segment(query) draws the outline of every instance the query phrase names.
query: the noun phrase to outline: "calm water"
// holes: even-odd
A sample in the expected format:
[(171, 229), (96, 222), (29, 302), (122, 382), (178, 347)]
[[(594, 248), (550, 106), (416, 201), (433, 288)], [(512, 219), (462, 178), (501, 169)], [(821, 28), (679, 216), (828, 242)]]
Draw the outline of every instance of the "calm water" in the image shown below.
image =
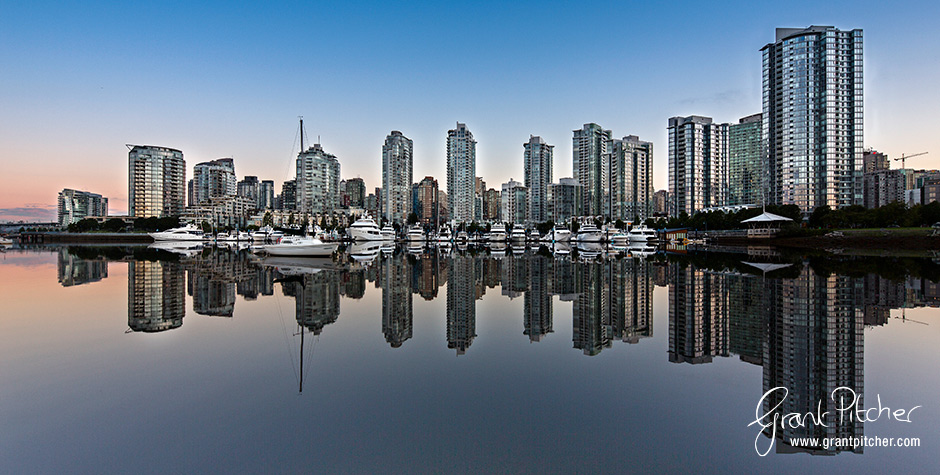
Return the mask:
[[(337, 260), (259, 260), (245, 251), (206, 249), (183, 253), (137, 247), (56, 247), (30, 250), (10, 249), (0, 255), (0, 462), (2, 472), (225, 471), (278, 472), (572, 472), (804, 470), (829, 473), (844, 469), (874, 473), (936, 470), (940, 427), (940, 385), (936, 365), (940, 357), (940, 264), (926, 259), (811, 257), (756, 249), (750, 254), (705, 252), (637, 257), (539, 252), (364, 250)], [(845, 386), (862, 395), (864, 408), (914, 409), (907, 423), (881, 416), (876, 421), (838, 420), (831, 392)], [(919, 437), (921, 447), (792, 448), (789, 437)], [(778, 415), (827, 411), (826, 424), (777, 430), (776, 438), (750, 424), (760, 411)], [(759, 404), (766, 391), (786, 387), (785, 399), (778, 390)]]

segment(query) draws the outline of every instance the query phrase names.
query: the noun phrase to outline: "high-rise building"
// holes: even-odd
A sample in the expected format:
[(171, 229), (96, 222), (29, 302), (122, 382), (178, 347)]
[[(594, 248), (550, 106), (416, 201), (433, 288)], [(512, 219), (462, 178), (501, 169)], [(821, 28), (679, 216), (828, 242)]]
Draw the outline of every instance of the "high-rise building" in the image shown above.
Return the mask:
[(631, 135), (618, 139), (612, 139), (608, 145), (608, 201), (604, 214), (615, 220), (619, 219), (632, 222), (640, 222), (652, 215), (653, 175), (653, 146), (651, 142), (642, 141), (636, 136)]
[(763, 204), (763, 192), (765, 185), (764, 162), (761, 158), (761, 130), (762, 114), (755, 114), (743, 118), (736, 124), (731, 124), (728, 128), (728, 194), (727, 205)]
[(552, 181), (553, 145), (548, 145), (541, 137), (530, 135), (529, 141), (523, 144), (524, 148), (524, 185), (528, 189), (527, 218), (528, 223), (540, 223), (548, 220), (548, 189)]
[(906, 203), (907, 190), (912, 189), (913, 181), (913, 169), (883, 169), (864, 174), (863, 180), (864, 184), (864, 207), (873, 208), (884, 206), (894, 202)]
[(244, 198), (248, 199), (250, 202), (257, 203), (258, 201), (260, 189), (260, 183), (257, 176), (245, 176), (244, 179), (237, 183), (237, 195)]
[(439, 217), (437, 213), (439, 211), (438, 198), (438, 182), (433, 177), (427, 176), (416, 185), (415, 190), (414, 211), (421, 222), (425, 224), (430, 224), (438, 222)]
[(298, 211), (306, 214), (325, 213), (330, 212), (339, 207), (339, 199), (340, 165), (335, 155), (325, 152), (320, 143), (310, 146), (306, 151), (299, 153), (296, 163), (296, 198)]
[(608, 198), (608, 192), (607, 188), (608, 178), (607, 160), (604, 159), (607, 154), (607, 147), (612, 137), (612, 132), (594, 123), (584, 124), (583, 128), (573, 131), (572, 153), (574, 178), (581, 184), (581, 190), (580, 209), (576, 210), (576, 215), (595, 216), (604, 214), (605, 210), (604, 206)]
[(483, 193), (483, 215), (482, 220), (487, 221), (500, 221), (500, 191), (492, 188), (490, 188)]
[(448, 130), (447, 140), (447, 188), (446, 192), (448, 197), (447, 208), (450, 219), (460, 222), (471, 222), (475, 216), (474, 208), (476, 203), (474, 192), (476, 173), (475, 163), (476, 159), (476, 142), (466, 125), (458, 122), (455, 129)]
[(713, 124), (710, 117), (690, 116), (688, 117), (673, 117), (668, 120), (669, 146), (668, 158), (669, 168), (669, 192), (672, 199), (671, 215), (676, 216), (683, 212), (690, 215), (705, 208), (725, 205), (727, 188), (727, 146), (728, 124)]
[(275, 199), (274, 180), (263, 180), (260, 184), (258, 198), (258, 209), (275, 209)]
[(886, 170), (890, 168), (890, 163), (886, 154), (869, 148), (863, 151), (863, 173), (869, 173), (880, 170)]
[(411, 190), (413, 182), (412, 164), (413, 160), (413, 142), (399, 131), (392, 131), (387, 137), (382, 148), (382, 174), (383, 178), (382, 213), (383, 217), (393, 222), (402, 223), (406, 221), (408, 216), (412, 211)]
[(63, 189), (58, 196), (58, 224), (61, 226), (67, 226), (89, 217), (103, 217), (108, 215), (108, 199), (98, 194), (70, 189)]
[(233, 158), (221, 158), (213, 161), (199, 163), (194, 166), (192, 185), (192, 197), (189, 202), (190, 207), (207, 202), (211, 198), (216, 198), (228, 196), (233, 196), (237, 194), (237, 183)]
[(282, 184), (281, 201), (280, 205), (282, 210), (296, 210), (296, 180), (287, 180)]
[(653, 198), (653, 215), (658, 216), (668, 216), (669, 210), (669, 195), (668, 191), (664, 190), (659, 190), (654, 193)]
[(806, 215), (823, 204), (835, 208), (863, 203), (863, 37), (861, 29), (843, 31), (831, 26), (812, 26), (808, 28), (777, 28), (775, 42), (762, 47), (763, 89), (763, 140), (768, 161), (769, 201), (776, 204), (796, 204)]
[(501, 205), (500, 214), (503, 220), (515, 224), (525, 224), (528, 213), (526, 209), (528, 192), (527, 188), (521, 183), (510, 179), (510, 181), (502, 184), (502, 189), (500, 194), (501, 200)]
[(182, 151), (165, 147), (132, 145), (127, 146), (131, 148), (128, 155), (129, 162), (128, 199), (128, 215), (134, 217), (171, 217), (180, 215), (186, 203), (186, 177), (185, 162)]
[(565, 222), (572, 217), (578, 216), (582, 207), (582, 187), (577, 179), (568, 177), (569, 178), (561, 178), (558, 183), (551, 184), (549, 188), (549, 196), (550, 204), (549, 209), (550, 215), (550, 219), (557, 223)]
[(346, 180), (346, 194), (349, 199), (348, 206), (354, 208), (362, 208), (364, 205), (366, 193), (366, 187), (363, 179), (357, 177)]

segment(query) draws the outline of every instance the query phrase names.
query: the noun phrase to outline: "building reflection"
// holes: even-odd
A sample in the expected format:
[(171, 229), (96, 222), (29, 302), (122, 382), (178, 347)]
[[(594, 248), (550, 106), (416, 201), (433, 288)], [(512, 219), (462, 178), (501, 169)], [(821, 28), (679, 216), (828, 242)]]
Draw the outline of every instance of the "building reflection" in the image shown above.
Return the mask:
[(676, 263), (671, 270), (671, 280), (669, 284), (669, 362), (694, 364), (709, 363), (716, 356), (728, 356), (728, 292), (725, 284), (726, 276), (718, 273), (698, 269)]
[(187, 272), (187, 292), (193, 299), (193, 311), (199, 315), (229, 317), (233, 316), (237, 293), (255, 299), (259, 292), (268, 291), (268, 295), (273, 294), (273, 274), (269, 272), (259, 271), (258, 267), (250, 262), (246, 252), (236, 252), (223, 249), (213, 249), (180, 260)]
[(314, 272), (292, 275), (281, 281), (284, 295), (295, 298), (295, 316), (297, 323), (316, 335), (320, 334), (325, 326), (337, 321), (340, 311), (340, 286), (341, 272), (336, 270), (318, 269)]
[(552, 267), (553, 260), (542, 256), (533, 256), (528, 261), (528, 270), (529, 282), (528, 289), (524, 295), (524, 303), (523, 334), (529, 337), (530, 342), (538, 342), (546, 335), (553, 332), (552, 325), (552, 299), (549, 287), (552, 280)]
[(653, 335), (652, 282), (649, 263), (643, 259), (620, 258), (601, 261), (578, 262), (573, 264), (574, 274), (573, 280), (578, 286), (573, 305), (573, 343), (575, 348), (590, 356), (597, 355), (605, 348), (610, 348), (614, 339), (629, 343), (635, 343)]
[(456, 355), (464, 355), (476, 336), (476, 329), (474, 271), (474, 258), (462, 255), (454, 255), (450, 263), (447, 274), (446, 302), (447, 336), (448, 348), (456, 350)]
[(59, 248), (57, 255), (57, 266), (58, 282), (64, 287), (86, 284), (99, 281), (108, 277), (108, 262), (104, 257), (86, 258), (81, 258), (72, 253), (72, 251), (66, 248)]
[(409, 259), (383, 259), (380, 278), (378, 282), (382, 289), (382, 330), (386, 340), (393, 348), (397, 348), (413, 336), (413, 307), (411, 287), (412, 265)]
[(133, 332), (160, 332), (180, 327), (185, 313), (185, 271), (179, 263), (155, 261), (129, 261), (128, 266), (128, 327)]

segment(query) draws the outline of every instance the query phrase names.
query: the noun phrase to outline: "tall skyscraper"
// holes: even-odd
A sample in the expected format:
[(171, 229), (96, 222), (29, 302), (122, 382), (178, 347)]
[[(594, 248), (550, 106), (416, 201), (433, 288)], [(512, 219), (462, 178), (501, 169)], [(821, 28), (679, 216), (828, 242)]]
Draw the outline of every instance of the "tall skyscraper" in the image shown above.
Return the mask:
[(727, 181), (727, 146), (728, 124), (713, 124), (711, 118), (698, 116), (670, 118), (668, 122), (669, 144), (669, 192), (672, 199), (670, 214), (676, 216), (683, 212), (691, 215), (702, 209), (726, 204)]
[(320, 144), (318, 143), (310, 147), (306, 151), (299, 153), (296, 163), (296, 198), (298, 212), (309, 214), (330, 212), (339, 207), (339, 199), (340, 165), (335, 155), (325, 152)]
[(527, 219), (528, 223), (540, 223), (548, 220), (548, 192), (549, 186), (552, 182), (553, 145), (548, 145), (541, 137), (530, 135), (529, 141), (523, 144), (524, 148), (524, 184), (528, 190), (527, 209), (528, 207)]
[(412, 211), (412, 204), (411, 195), (413, 180), (412, 164), (413, 160), (413, 142), (399, 131), (393, 131), (387, 137), (382, 148), (382, 172), (383, 180), (382, 213), (385, 218), (393, 222), (402, 223), (406, 221), (408, 216)]
[(881, 170), (886, 170), (890, 168), (890, 163), (886, 154), (882, 152), (879, 152), (873, 149), (868, 149), (863, 152), (863, 173), (870, 173)]
[(416, 195), (414, 203), (414, 211), (421, 222), (428, 224), (436, 223), (438, 220), (439, 203), (438, 205), (438, 182), (433, 177), (427, 176), (416, 185)]
[(274, 181), (272, 180), (262, 180), (259, 187), (258, 200), (258, 209), (274, 209), (275, 207), (274, 196), (275, 198)]
[(767, 150), (770, 201), (777, 204), (796, 204), (805, 213), (811, 213), (816, 207), (826, 205), (836, 208), (862, 203), (863, 198), (862, 183), (863, 161), (863, 68), (862, 29), (843, 31), (830, 26), (812, 26), (808, 28), (777, 28), (775, 42), (762, 47), (763, 85), (763, 141)]
[(233, 159), (228, 157), (201, 163), (195, 165), (192, 179), (193, 187), (192, 198), (188, 204), (192, 206), (208, 202), (210, 198), (216, 198), (237, 195), (237, 183)]
[(466, 125), (458, 122), (455, 129), (448, 130), (447, 143), (447, 208), (450, 219), (460, 222), (471, 222), (475, 216), (474, 208), (476, 203), (474, 193), (476, 173), (475, 163), (476, 159), (476, 142)]
[(186, 177), (185, 162), (182, 151), (165, 147), (129, 145), (130, 149), (128, 157), (128, 215), (134, 217), (171, 217), (181, 215), (186, 203)]
[(756, 114), (740, 119), (739, 124), (731, 124), (728, 129), (728, 199), (726, 204), (733, 205), (760, 204), (764, 202), (763, 193), (765, 189), (765, 182), (764, 163), (761, 159), (761, 132), (762, 114)]
[(260, 183), (257, 176), (245, 176), (244, 179), (237, 183), (237, 195), (246, 198), (253, 203), (257, 204), (260, 190)]
[(549, 189), (550, 211), (550, 217), (554, 222), (559, 223), (565, 222), (573, 216), (578, 216), (582, 207), (582, 187), (576, 178), (561, 178), (558, 183), (551, 184)]
[(70, 189), (63, 189), (58, 196), (58, 225), (65, 226), (80, 221), (88, 217), (103, 217), (108, 215), (108, 198), (102, 196), (98, 194)]
[(582, 129), (574, 130), (572, 146), (573, 170), (574, 178), (581, 184), (581, 209), (577, 210), (577, 215), (592, 216), (603, 215), (605, 211), (604, 206), (608, 198), (608, 191), (606, 185), (608, 181), (607, 161), (604, 159), (607, 154), (607, 147), (612, 137), (612, 131), (605, 130), (595, 123), (584, 124)]
[(608, 145), (608, 201), (604, 214), (616, 219), (633, 222), (640, 222), (652, 215), (653, 175), (653, 146), (651, 142), (642, 141), (636, 136), (631, 135), (618, 139), (612, 139)]
[(366, 187), (363, 179), (356, 177), (358, 178), (352, 178), (346, 181), (346, 193), (349, 199), (348, 206), (355, 208), (360, 208), (364, 207), (366, 194)]
[(281, 201), (281, 209), (286, 210), (297, 210), (296, 201), (296, 180), (287, 180), (282, 184)]

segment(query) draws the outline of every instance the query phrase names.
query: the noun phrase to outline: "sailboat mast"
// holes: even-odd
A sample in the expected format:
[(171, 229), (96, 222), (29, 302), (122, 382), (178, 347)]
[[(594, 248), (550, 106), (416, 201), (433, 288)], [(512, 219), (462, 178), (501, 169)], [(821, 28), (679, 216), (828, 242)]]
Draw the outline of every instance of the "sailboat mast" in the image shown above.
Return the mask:
[(303, 122), (303, 118), (304, 117), (300, 116), (300, 147), (300, 152), (303, 153), (304, 151), (304, 135)]
[(303, 364), (304, 354), (303, 350), (304, 342), (304, 329), (303, 325), (299, 325), (301, 333), (300, 354), (300, 360), (299, 383), (299, 393), (302, 393), (304, 372), (303, 371)]

